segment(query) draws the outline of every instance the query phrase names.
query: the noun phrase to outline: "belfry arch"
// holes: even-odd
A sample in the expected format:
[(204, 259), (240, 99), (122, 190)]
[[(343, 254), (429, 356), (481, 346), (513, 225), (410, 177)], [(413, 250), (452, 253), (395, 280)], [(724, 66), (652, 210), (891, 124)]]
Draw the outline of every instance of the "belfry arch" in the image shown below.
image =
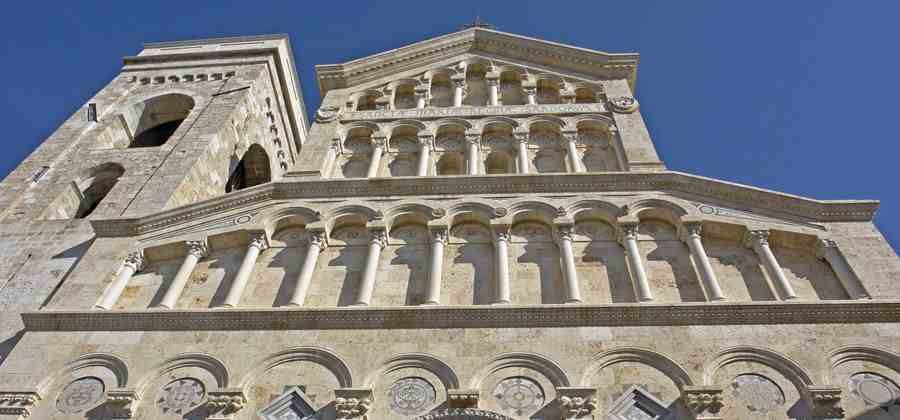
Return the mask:
[(194, 100), (189, 96), (181, 94), (172, 93), (153, 97), (130, 107), (121, 114), (123, 119), (130, 130), (132, 139), (129, 147), (156, 147), (165, 144), (188, 116), (195, 105)]
[(234, 167), (231, 171), (227, 182), (225, 188), (226, 193), (266, 183), (271, 181), (271, 172), (270, 159), (267, 152), (262, 147), (257, 144), (252, 144), (247, 151)]

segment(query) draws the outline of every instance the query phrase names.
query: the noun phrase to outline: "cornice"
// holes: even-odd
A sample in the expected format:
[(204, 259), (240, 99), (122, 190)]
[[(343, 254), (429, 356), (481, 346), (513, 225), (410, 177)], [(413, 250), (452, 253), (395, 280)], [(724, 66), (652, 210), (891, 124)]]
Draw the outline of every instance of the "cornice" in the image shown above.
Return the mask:
[(338, 179), (285, 178), (281, 180), (178, 208), (136, 218), (94, 219), (90, 222), (99, 237), (135, 236), (160, 230), (184, 222), (204, 217), (238, 207), (268, 200), (296, 200), (326, 198), (351, 198), (432, 195), (474, 195), (497, 194), (637, 192), (656, 192), (683, 193), (744, 208), (758, 209), (802, 219), (808, 222), (847, 222), (872, 221), (880, 202), (873, 200), (817, 200), (674, 171), (654, 172), (621, 172), (566, 174), (524, 174), (504, 175)]
[(795, 302), (700, 303), (656, 304), (562, 305), (441, 306), (298, 309), (294, 308), (108, 311), (43, 311), (22, 313), (26, 331), (154, 331), (363, 329), (547, 327), (736, 325), (900, 323), (900, 300), (858, 300), (799, 303)]
[(530, 61), (587, 75), (598, 79), (625, 78), (635, 84), (639, 54), (613, 54), (482, 28), (472, 28), (422, 41), (392, 50), (338, 64), (316, 65), (316, 71), (322, 97), (331, 89), (348, 87), (407, 70), (414, 67), (427, 65), (455, 54), (470, 53), (484, 53), (500, 57), (508, 57), (519, 60)]

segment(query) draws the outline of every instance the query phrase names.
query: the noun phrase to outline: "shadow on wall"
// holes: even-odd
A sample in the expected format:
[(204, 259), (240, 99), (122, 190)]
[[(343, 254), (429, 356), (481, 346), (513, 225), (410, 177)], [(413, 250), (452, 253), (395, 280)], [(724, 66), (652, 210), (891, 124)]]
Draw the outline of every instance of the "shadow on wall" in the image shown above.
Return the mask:
[(14, 335), (1, 342), (0, 343), (0, 366), (2, 366), (8, 356), (24, 334), (24, 330), (20, 330)]

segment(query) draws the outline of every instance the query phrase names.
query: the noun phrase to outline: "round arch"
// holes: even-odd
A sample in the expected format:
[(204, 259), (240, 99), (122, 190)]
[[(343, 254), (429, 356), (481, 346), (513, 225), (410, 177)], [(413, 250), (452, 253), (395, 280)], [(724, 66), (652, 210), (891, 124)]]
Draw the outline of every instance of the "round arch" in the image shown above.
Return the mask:
[(666, 356), (651, 350), (637, 347), (627, 347), (612, 350), (599, 354), (593, 358), (586, 368), (581, 380), (581, 386), (588, 386), (591, 378), (603, 369), (614, 364), (625, 362), (631, 362), (640, 363), (651, 367), (661, 372), (669, 378), (680, 390), (684, 387), (693, 385), (693, 381), (687, 371), (676, 362)]
[(364, 386), (371, 387), (375, 382), (379, 376), (401, 369), (408, 368), (417, 368), (427, 370), (439, 378), (445, 389), (459, 389), (459, 380), (453, 369), (448, 365), (439, 359), (429, 354), (421, 353), (411, 353), (409, 354), (403, 354), (391, 357), (382, 362), (377, 369), (370, 372), (366, 377), (364, 381)]
[(294, 347), (278, 352), (263, 359), (254, 364), (254, 368), (243, 377), (238, 385), (245, 392), (249, 392), (249, 388), (257, 378), (274, 368), (287, 363), (305, 361), (319, 364), (331, 372), (335, 377), (341, 388), (353, 387), (351, 370), (345, 362), (335, 353), (328, 349), (317, 347)]
[(556, 388), (561, 387), (570, 386), (570, 382), (568, 376), (558, 363), (536, 353), (522, 352), (515, 352), (498, 355), (494, 358), (473, 376), (469, 385), (469, 389), (481, 389), (482, 382), (492, 373), (505, 368), (526, 368), (531, 369), (545, 376)]
[(736, 362), (755, 362), (769, 367), (779, 372), (793, 384), (798, 391), (802, 393), (806, 388), (814, 384), (811, 377), (799, 364), (785, 356), (773, 350), (759, 347), (745, 346), (737, 346), (720, 351), (705, 368), (703, 379), (705, 385), (712, 385), (716, 374), (721, 368)]

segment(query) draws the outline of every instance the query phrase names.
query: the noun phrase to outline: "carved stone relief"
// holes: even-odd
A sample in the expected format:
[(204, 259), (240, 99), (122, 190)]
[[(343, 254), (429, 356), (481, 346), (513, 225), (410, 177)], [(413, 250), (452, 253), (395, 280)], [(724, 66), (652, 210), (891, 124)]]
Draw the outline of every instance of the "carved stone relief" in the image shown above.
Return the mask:
[(858, 373), (851, 376), (848, 381), (848, 386), (851, 396), (861, 399), (869, 406), (885, 407), (900, 406), (900, 387), (888, 378), (874, 373)]
[(161, 388), (156, 399), (156, 404), (164, 414), (185, 415), (200, 405), (205, 395), (205, 388), (201, 382), (192, 378), (182, 378), (173, 381)]
[(57, 409), (62, 412), (68, 414), (74, 414), (83, 412), (95, 406), (104, 396), (104, 383), (100, 379), (93, 377), (84, 377), (73, 381), (66, 386), (60, 393), (56, 401)]
[(397, 381), (392, 385), (388, 391), (388, 399), (391, 410), (402, 415), (416, 415), (423, 414), (434, 405), (436, 397), (436, 393), (435, 389), (429, 382), (422, 378), (416, 377), (407, 377)]

